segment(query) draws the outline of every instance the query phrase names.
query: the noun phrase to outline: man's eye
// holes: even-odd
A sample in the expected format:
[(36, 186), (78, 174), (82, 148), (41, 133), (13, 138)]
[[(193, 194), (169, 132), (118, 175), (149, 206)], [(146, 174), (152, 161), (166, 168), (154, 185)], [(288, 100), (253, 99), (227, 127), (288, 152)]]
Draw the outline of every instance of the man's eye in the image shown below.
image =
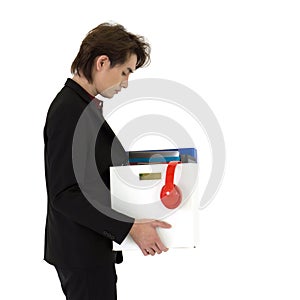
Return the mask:
[(126, 76), (126, 74), (123, 70), (122, 75), (122, 76)]

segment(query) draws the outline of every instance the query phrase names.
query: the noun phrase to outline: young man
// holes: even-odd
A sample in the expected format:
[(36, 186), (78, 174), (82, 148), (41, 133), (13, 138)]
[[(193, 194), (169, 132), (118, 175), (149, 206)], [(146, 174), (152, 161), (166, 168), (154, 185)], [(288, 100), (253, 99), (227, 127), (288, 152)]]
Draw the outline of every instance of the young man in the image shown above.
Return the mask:
[[(143, 37), (127, 32), (123, 26), (116, 24), (103, 23), (90, 31), (82, 42), (80, 49), (71, 67), (73, 78), (67, 80), (64, 86), (51, 103), (47, 116), (44, 131), (45, 153), (45, 169), (48, 200), (45, 239), (45, 260), (56, 268), (64, 294), (68, 300), (109, 300), (116, 299), (116, 281), (115, 264), (122, 261), (121, 253), (113, 253), (112, 248), (112, 242), (121, 243), (129, 233), (140, 248), (144, 255), (156, 255), (168, 250), (161, 241), (156, 231), (156, 227), (170, 228), (169, 224), (157, 220), (142, 222), (112, 211), (110, 207), (109, 180), (109, 167), (113, 165), (120, 165), (126, 161), (126, 152), (110, 127), (104, 119), (97, 136), (95, 145), (87, 143), (88, 138), (83, 138), (82, 143), (86, 142), (88, 147), (94, 147), (95, 159), (98, 172), (105, 185), (102, 199), (98, 199), (103, 206), (111, 213), (105, 213), (93, 206), (81, 188), (74, 171), (72, 151), (74, 134), (80, 117), (89, 104), (96, 105), (96, 95), (100, 95), (105, 98), (110, 98), (128, 86), (128, 80), (131, 73), (147, 64), (150, 58), (150, 47)], [(95, 116), (102, 119), (101, 109)]]

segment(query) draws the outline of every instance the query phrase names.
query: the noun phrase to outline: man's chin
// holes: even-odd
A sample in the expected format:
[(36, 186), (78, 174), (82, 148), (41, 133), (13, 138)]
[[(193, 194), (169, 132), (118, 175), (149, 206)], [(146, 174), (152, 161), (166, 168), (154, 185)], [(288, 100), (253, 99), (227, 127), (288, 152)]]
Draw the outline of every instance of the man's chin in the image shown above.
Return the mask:
[(109, 99), (113, 98), (114, 94), (106, 93), (100, 93), (101, 96), (105, 98)]

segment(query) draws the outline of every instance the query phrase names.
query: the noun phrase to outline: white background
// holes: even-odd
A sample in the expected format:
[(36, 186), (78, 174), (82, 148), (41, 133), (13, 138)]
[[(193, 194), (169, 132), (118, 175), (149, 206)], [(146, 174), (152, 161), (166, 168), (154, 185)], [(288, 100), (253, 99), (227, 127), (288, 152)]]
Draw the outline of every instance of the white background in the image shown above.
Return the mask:
[(145, 35), (152, 45), (152, 63), (148, 68), (139, 70), (132, 78), (156, 77), (170, 79), (184, 84), (194, 90), (209, 104), (219, 121), (225, 137), (227, 155), (226, 170), (222, 186), (213, 202), (200, 213), (201, 246), (195, 251), (173, 251), (156, 257), (144, 257), (138, 253), (125, 255), (125, 261), (118, 269), (118, 280), (119, 299), (201, 299), (205, 300), (286, 299), (292, 300), (300, 298), (299, 188), (300, 152), (299, 142), (300, 54), (299, 30), (300, 24), (298, 1), (287, 0), (281, 1), (254, 0), (250, 1), (141, 1), (28, 1), (7, 1), (0, 9), (1, 51), (1, 107), (0, 111), (1, 149), (1, 193), (0, 226), (1, 248), (0, 263), (1, 280), (0, 299), (64, 299), (55, 270), (43, 260), (43, 245), (46, 208), (46, 192), (44, 176), (42, 132), (48, 106), (67, 78), (70, 66), (86, 33), (101, 22), (112, 20), (123, 24), (129, 31)]

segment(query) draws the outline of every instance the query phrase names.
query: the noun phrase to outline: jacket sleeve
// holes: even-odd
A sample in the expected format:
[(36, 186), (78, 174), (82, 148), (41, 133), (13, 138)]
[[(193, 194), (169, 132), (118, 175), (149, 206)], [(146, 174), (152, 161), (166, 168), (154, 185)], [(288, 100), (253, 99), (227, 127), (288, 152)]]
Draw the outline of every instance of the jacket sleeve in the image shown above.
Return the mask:
[(82, 140), (82, 145), (90, 145), (87, 151), (80, 157), (75, 158), (79, 163), (80, 174), (78, 179), (74, 171), (73, 158), (73, 140), (75, 130), (83, 109), (75, 109), (69, 110), (66, 105), (54, 105), (49, 111), (45, 127), (45, 159), (47, 183), (48, 193), (50, 205), (66, 217), (83, 226), (87, 227), (108, 238), (120, 244), (128, 234), (133, 224), (134, 219), (128, 216), (119, 213), (110, 208), (110, 192), (101, 180), (99, 174), (94, 174), (89, 172), (91, 168), (89, 157), (94, 150), (93, 143), (89, 134), (81, 136)]

